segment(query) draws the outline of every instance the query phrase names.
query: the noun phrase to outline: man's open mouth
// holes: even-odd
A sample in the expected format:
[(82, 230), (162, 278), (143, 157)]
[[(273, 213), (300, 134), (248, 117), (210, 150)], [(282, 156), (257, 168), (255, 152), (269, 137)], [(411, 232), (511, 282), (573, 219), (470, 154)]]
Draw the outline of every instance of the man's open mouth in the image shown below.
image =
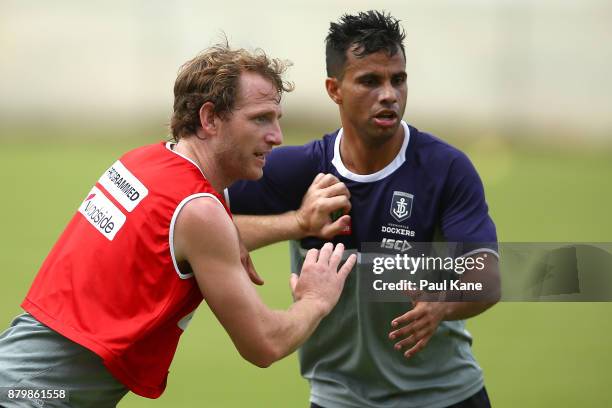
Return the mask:
[(374, 120), (377, 125), (385, 127), (388, 126), (393, 126), (397, 122), (398, 116), (396, 112), (391, 110), (381, 110), (374, 116)]

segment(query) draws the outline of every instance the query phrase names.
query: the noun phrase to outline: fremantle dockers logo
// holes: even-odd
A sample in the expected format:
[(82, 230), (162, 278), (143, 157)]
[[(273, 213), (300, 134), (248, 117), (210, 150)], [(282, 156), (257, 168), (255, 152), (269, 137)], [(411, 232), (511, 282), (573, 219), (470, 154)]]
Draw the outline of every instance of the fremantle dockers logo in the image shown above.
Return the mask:
[(405, 220), (411, 216), (412, 207), (414, 196), (408, 193), (398, 191), (394, 191), (392, 199), (391, 204), (390, 212), (392, 216), (397, 222), (401, 222)]

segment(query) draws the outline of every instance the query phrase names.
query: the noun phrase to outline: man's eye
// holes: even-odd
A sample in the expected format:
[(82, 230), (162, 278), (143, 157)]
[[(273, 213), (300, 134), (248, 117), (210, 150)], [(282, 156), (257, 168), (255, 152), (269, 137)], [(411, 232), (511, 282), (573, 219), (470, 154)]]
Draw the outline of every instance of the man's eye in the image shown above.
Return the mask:
[(372, 78), (366, 78), (361, 81), (362, 84), (366, 86), (375, 86), (376, 84), (376, 80)]
[(404, 76), (400, 76), (398, 77), (394, 77), (392, 81), (394, 85), (401, 85), (405, 82), (406, 78)]
[(268, 119), (268, 117), (266, 116), (259, 116), (254, 118), (255, 122), (260, 124), (267, 123)]

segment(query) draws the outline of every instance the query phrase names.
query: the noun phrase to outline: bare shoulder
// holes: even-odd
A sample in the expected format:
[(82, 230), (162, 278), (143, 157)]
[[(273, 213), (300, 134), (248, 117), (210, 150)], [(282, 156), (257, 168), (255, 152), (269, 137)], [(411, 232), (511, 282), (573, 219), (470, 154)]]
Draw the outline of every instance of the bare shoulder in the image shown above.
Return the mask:
[(217, 199), (212, 196), (200, 196), (192, 199), (185, 204), (178, 215), (177, 222), (187, 222), (188, 225), (194, 223), (201, 227), (209, 228), (212, 227), (231, 227), (232, 223), (231, 219), (222, 205)]
[(236, 230), (230, 217), (219, 201), (212, 197), (204, 196), (192, 199), (184, 205), (177, 217), (174, 233), (174, 248), (178, 259), (184, 259), (191, 258), (190, 254), (204, 250), (207, 252), (213, 247), (219, 250), (230, 250), (237, 242)]

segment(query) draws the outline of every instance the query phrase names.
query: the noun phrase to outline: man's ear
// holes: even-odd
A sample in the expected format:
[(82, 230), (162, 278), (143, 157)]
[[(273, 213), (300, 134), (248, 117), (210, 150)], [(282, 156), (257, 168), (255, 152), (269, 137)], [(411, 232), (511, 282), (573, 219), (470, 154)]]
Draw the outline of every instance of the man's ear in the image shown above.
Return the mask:
[(200, 125), (206, 134), (214, 134), (217, 129), (219, 117), (215, 114), (214, 109), (214, 105), (211, 101), (206, 102), (200, 107), (199, 114)]
[(336, 104), (341, 105), (342, 103), (342, 94), (340, 88), (340, 81), (336, 78), (332, 77), (328, 77), (325, 81), (325, 85), (327, 92), (330, 97)]

